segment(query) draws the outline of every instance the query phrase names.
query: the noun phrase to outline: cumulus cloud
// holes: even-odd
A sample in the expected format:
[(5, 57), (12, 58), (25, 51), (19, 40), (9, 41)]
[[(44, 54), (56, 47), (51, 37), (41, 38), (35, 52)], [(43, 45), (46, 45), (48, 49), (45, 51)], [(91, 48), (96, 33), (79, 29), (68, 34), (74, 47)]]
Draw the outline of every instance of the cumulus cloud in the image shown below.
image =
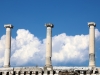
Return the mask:
[[(80, 63), (86, 61), (88, 58), (87, 59), (88, 55), (88, 35), (82, 35), (68, 36), (64, 33), (61, 34), (57, 36), (54, 36), (53, 39), (53, 48), (55, 49), (52, 49), (56, 52), (53, 52), (53, 60), (57, 61), (56, 62), (55, 64), (63, 61), (65, 63), (69, 63), (67, 62), (74, 63), (72, 62), (76, 63), (74, 62)], [(80, 62), (77, 62), (78, 61)]]
[[(33, 66), (37, 65), (42, 66), (40, 65), (45, 65), (45, 45), (46, 45), (45, 43), (46, 39), (44, 38), (43, 40), (39, 40), (39, 38), (35, 36), (33, 35), (35, 34), (30, 33), (29, 30), (22, 29), (18, 29), (17, 31), (17, 35), (14, 39), (13, 37), (12, 40), (11, 46), (12, 44), (11, 53), (11, 65), (14, 66), (23, 66), (27, 65), (30, 66), (34, 65)], [(52, 59), (53, 65), (58, 65), (65, 63), (70, 63), (74, 64), (76, 61), (77, 65), (79, 63), (83, 63), (88, 60), (88, 49), (89, 41), (89, 37), (88, 33), (87, 35), (82, 35), (84, 34), (80, 35), (70, 36), (65, 33), (61, 33), (61, 34), (53, 36), (52, 39), (52, 48), (53, 46), (52, 50), (53, 54), (52, 52)], [(0, 66), (3, 66), (4, 58), (5, 42), (5, 35), (3, 35), (0, 39)], [(95, 31), (95, 37), (97, 41), (100, 37), (100, 33), (97, 28)]]
[(5, 35), (3, 35), (0, 39), (0, 66), (4, 65), (3, 64), (4, 58), (4, 54), (5, 42)]

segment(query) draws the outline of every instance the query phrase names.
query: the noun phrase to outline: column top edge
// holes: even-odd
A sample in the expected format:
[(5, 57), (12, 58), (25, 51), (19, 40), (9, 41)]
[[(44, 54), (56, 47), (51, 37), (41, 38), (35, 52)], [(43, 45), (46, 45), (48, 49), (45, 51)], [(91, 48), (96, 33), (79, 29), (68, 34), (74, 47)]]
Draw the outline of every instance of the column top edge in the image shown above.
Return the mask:
[(12, 28), (15, 27), (11, 24), (4, 24), (4, 27), (7, 28)]
[(96, 27), (96, 23), (94, 22), (88, 22), (88, 25), (89, 27), (92, 26)]
[(45, 26), (48, 27), (54, 28), (53, 27), (55, 26), (51, 23), (46, 23)]

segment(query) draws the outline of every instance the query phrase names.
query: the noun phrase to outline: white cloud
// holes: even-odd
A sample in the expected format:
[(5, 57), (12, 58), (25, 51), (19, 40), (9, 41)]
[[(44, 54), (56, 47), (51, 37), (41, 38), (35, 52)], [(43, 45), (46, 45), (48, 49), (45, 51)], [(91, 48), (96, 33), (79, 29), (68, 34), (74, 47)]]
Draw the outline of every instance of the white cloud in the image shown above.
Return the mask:
[(4, 65), (3, 64), (4, 58), (4, 54), (5, 42), (5, 35), (3, 35), (0, 39), (0, 66)]
[(54, 36), (53, 39), (53, 50), (56, 52), (53, 52), (53, 61), (54, 59), (56, 63), (55, 64), (58, 62), (58, 63), (63, 61), (65, 63), (76, 63), (74, 62), (80, 63), (86, 61), (88, 58), (87, 59), (88, 55), (88, 35), (83, 35), (69, 36), (64, 33), (61, 34), (57, 36)]
[[(20, 28), (17, 32), (17, 36), (16, 37), (15, 42), (12, 43), (16, 43), (12, 45), (12, 48), (15, 48), (15, 51), (12, 55), (12, 61), (17, 63), (15, 64), (17, 65), (22, 65), (27, 63), (28, 62), (33, 62), (34, 64), (34, 58), (35, 60), (37, 56), (35, 55), (40, 52), (41, 41), (27, 30), (21, 29)], [(13, 46), (14, 45), (16, 46)], [(32, 61), (29, 61), (30, 60)]]
[[(17, 34), (16, 38), (12, 38), (12, 48), (11, 53), (12, 51), (11, 56), (11, 65), (14, 66), (22, 66), (28, 64), (29, 66), (31, 65), (35, 66), (33, 65), (44, 65), (45, 63), (45, 39), (41, 40), (39, 40), (39, 38), (35, 36), (27, 30), (23, 29), (19, 29), (17, 30)], [(62, 63), (70, 63), (74, 64), (76, 61), (77, 65), (79, 63), (84, 63), (87, 59), (88, 61), (88, 49), (89, 35), (82, 35), (84, 34), (80, 35), (70, 36), (66, 35), (66, 33), (61, 33), (61, 34), (53, 36), (52, 40), (53, 42), (53, 50), (52, 57), (53, 65), (55, 65), (61, 62)], [(5, 43), (5, 35), (3, 35), (0, 40), (0, 66), (3, 66), (4, 53)], [(99, 39), (100, 37), (100, 33), (97, 28), (95, 31), (96, 31), (95, 36), (96, 34), (96, 39)]]

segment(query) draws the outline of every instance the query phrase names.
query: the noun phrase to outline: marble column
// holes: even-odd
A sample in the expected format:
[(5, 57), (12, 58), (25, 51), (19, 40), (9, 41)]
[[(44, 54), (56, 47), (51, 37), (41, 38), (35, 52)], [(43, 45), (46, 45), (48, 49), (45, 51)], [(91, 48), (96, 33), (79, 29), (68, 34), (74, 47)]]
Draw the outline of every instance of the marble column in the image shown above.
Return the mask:
[(51, 59), (52, 55), (52, 28), (55, 26), (53, 24), (49, 23), (45, 25), (47, 28), (46, 43), (46, 60), (45, 67), (47, 67), (47, 70), (52, 70), (52, 63)]
[(89, 67), (95, 67), (95, 30), (96, 24), (94, 22), (90, 22), (88, 23), (89, 29)]
[(4, 67), (10, 67), (10, 60), (11, 48), (11, 29), (14, 27), (10, 24), (7, 24), (3, 26), (6, 28), (6, 37), (5, 50), (5, 54), (4, 57), (5, 55), (4, 60)]

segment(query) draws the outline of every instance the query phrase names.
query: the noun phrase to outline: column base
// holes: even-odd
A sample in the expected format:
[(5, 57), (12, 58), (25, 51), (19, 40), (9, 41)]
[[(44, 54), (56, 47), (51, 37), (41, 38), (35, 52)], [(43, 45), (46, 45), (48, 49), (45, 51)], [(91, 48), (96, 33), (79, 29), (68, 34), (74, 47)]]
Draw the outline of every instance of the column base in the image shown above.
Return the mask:
[(51, 74), (53, 74), (53, 66), (52, 65), (48, 66), (45, 65), (44, 68), (44, 74), (48, 74), (48, 72)]
[(89, 67), (95, 68), (97, 66), (93, 65), (89, 65)]
[(4, 65), (4, 68), (6, 68), (10, 67), (10, 65)]

